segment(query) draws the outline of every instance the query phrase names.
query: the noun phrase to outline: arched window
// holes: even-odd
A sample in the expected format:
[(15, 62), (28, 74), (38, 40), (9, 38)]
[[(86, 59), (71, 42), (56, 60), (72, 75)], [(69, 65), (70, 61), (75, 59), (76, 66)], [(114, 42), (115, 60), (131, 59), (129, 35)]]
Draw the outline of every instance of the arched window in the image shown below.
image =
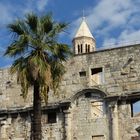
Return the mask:
[(83, 52), (83, 48), (81, 43), (81, 54)]
[(90, 45), (88, 45), (88, 52), (90, 52)]
[(86, 43), (85, 47), (86, 49), (86, 54), (88, 51), (88, 45)]
[(80, 45), (78, 43), (78, 55), (80, 52)]

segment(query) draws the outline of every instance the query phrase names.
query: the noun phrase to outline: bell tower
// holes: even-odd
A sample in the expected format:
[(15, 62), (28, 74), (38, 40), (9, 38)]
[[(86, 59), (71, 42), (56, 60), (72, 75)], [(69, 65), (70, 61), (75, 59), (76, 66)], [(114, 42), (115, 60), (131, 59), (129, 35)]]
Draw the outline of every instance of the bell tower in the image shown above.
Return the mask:
[(75, 35), (75, 36), (72, 41), (73, 42), (73, 46), (74, 54), (78, 54), (89, 53), (95, 51), (96, 47), (96, 45), (95, 40), (90, 31), (85, 19), (85, 17), (83, 17), (82, 20), (81, 24)]

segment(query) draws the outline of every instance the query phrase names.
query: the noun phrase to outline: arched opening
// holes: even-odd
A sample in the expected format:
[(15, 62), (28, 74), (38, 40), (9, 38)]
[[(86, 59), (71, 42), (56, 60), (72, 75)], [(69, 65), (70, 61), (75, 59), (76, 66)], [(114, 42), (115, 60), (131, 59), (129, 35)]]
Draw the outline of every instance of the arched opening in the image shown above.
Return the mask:
[(87, 45), (86, 43), (85, 47), (86, 53), (89, 53), (90, 51), (90, 45)]
[(81, 54), (83, 51), (83, 45), (81, 43)]
[(80, 45), (78, 43), (78, 55), (80, 52)]
[[(86, 140), (87, 139), (91, 139), (93, 136), (93, 140), (94, 139), (98, 138), (96, 137), (103, 138), (106, 132), (104, 131), (108, 129), (108, 126), (106, 125), (106, 121), (104, 121), (104, 119), (106, 115), (106, 104), (104, 98), (106, 95), (105, 93), (98, 89), (84, 89), (80, 91), (71, 98), (71, 109), (72, 113), (71, 118), (75, 118), (72, 120), (71, 127), (73, 139), (76, 138), (82, 139), (80, 134), (83, 133), (82, 138)], [(105, 129), (97, 129), (95, 133), (93, 130), (95, 129), (100, 125), (103, 125)], [(88, 133), (84, 130), (88, 130), (89, 134), (89, 135), (86, 134)], [(100, 137), (95, 135), (100, 134), (102, 136)], [(93, 128), (93, 129), (89, 129), (89, 128)]]
[(86, 43), (85, 47), (86, 49), (86, 54), (88, 51), (88, 45)]
[(88, 52), (90, 52), (90, 45), (88, 45)]
[(72, 102), (76, 102), (74, 103), (78, 106), (82, 106), (86, 103), (88, 107), (89, 113), (90, 111), (89, 115), (89, 118), (96, 119), (94, 118), (98, 119), (96, 118), (102, 118), (106, 113), (106, 103), (104, 99), (104, 98), (106, 95), (105, 93), (97, 89), (85, 89), (81, 91), (76, 94), (72, 97)]
[[(86, 97), (90, 97), (94, 95), (94, 97), (99, 97), (103, 99), (105, 97), (106, 97), (107, 94), (99, 89), (93, 88), (95, 89), (84, 89), (80, 91), (79, 91), (71, 98), (71, 102), (72, 102), (78, 98), (83, 95), (86, 95)], [(92, 93), (92, 94), (91, 95), (91, 93)]]

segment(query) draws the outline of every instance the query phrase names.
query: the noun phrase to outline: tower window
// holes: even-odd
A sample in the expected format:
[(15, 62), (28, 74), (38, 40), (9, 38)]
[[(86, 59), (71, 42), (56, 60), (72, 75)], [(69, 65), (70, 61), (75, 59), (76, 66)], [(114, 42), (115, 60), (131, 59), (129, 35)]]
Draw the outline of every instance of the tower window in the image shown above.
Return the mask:
[(78, 55), (80, 52), (80, 45), (78, 45)]
[(83, 52), (83, 48), (81, 43), (81, 54)]
[(86, 53), (90, 52), (90, 45), (85, 44), (87, 45), (85, 45), (86, 49)]
[(90, 45), (88, 45), (88, 52), (90, 52)]
[(79, 54), (83, 52), (83, 48), (82, 43), (80, 46), (78, 43), (78, 54)]
[(88, 47), (86, 43), (85, 47), (86, 49), (86, 54), (88, 51)]

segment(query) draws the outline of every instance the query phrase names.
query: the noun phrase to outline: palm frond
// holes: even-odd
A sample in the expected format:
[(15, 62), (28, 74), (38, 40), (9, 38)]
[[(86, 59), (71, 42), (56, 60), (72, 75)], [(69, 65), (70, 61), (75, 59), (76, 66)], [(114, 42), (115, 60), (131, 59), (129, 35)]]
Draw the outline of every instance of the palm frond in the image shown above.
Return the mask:
[(64, 66), (62, 62), (67, 60), (67, 59), (69, 55), (70, 57), (71, 53), (69, 46), (65, 44), (59, 43), (58, 43), (57, 39), (58, 35), (62, 32), (67, 28), (68, 24), (59, 22), (55, 22), (52, 17), (51, 13), (49, 13), (42, 17), (39, 17), (32, 13), (31, 13), (26, 16), (26, 18), (22, 20), (18, 20), (8, 25), (8, 28), (15, 36), (12, 43), (10, 44), (5, 53), (6, 56), (19, 58), (14, 61), (14, 62), (11, 68), (11, 73), (17, 73), (17, 79), (20, 83), (23, 97), (26, 98), (28, 92), (28, 88), (33, 85), (36, 80), (39, 84), (40, 90), (40, 92), (42, 95), (47, 104), (48, 98), (48, 93), (51, 87), (53, 89), (54, 93), (57, 93), (57, 89), (59, 89), (59, 85), (65, 72), (65, 70)]
[(11, 33), (15, 33), (16, 35), (20, 35), (24, 34), (24, 30), (22, 28), (22, 24), (23, 24), (25, 23), (21, 20), (18, 20), (14, 22), (15, 23), (10, 24), (7, 26)]
[(21, 87), (22, 95), (24, 99), (26, 99), (28, 91), (28, 89), (31, 85), (31, 83), (29, 79), (30, 77), (28, 70), (28, 64), (25, 58), (21, 57), (16, 60), (15, 61), (12, 65), (10, 71), (12, 74), (17, 73), (17, 82), (20, 83)]
[(33, 32), (36, 32), (38, 22), (38, 18), (35, 14), (31, 13), (30, 13), (28, 14), (27, 14), (26, 18), (26, 22), (27, 24)]
[(9, 55), (11, 57), (15, 57), (15, 56), (23, 54), (25, 51), (26, 50), (28, 49), (28, 40), (27, 36), (23, 35), (21, 35), (19, 39), (19, 40), (13, 42), (7, 49), (4, 55)]
[(56, 94), (59, 87), (59, 85), (62, 80), (62, 78), (65, 72), (65, 68), (63, 64), (55, 61), (54, 60), (51, 64), (51, 68), (52, 82), (52, 88), (55, 94)]
[(42, 30), (43, 30), (45, 34), (47, 34), (51, 31), (53, 27), (53, 22), (52, 15), (53, 14), (49, 13), (48, 14), (44, 16), (41, 18)]
[(63, 32), (67, 29), (68, 25), (67, 23), (56, 23), (54, 26), (52, 33), (53, 33), (53, 37), (55, 34), (55, 36)]

